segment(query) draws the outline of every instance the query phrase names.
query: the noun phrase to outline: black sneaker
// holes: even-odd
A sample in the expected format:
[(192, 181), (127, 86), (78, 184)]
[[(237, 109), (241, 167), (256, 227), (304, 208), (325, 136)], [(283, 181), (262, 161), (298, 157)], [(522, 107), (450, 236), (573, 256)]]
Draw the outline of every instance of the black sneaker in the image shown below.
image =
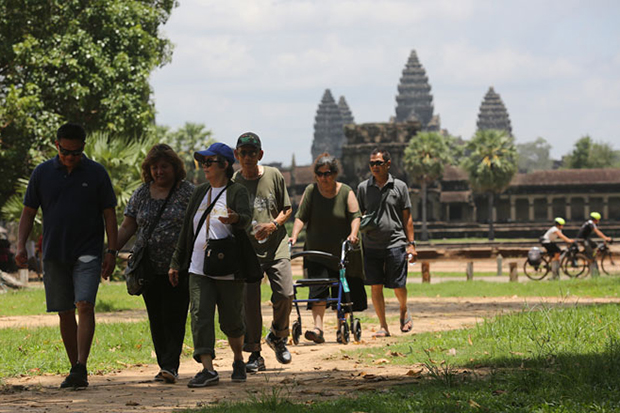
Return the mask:
[(282, 364), (287, 364), (291, 362), (292, 357), (285, 344), (286, 339), (277, 337), (271, 332), (264, 338), (267, 344), (275, 353), (277, 361)]
[(188, 387), (192, 388), (196, 388), (210, 386), (215, 385), (219, 383), (219, 374), (215, 371), (211, 371), (204, 369), (197, 373), (188, 383)]
[(156, 382), (163, 382), (164, 380), (163, 376), (161, 371), (156, 375), (155, 375), (153, 380)]
[(69, 374), (61, 384), (59, 388), (70, 388), (77, 389), (84, 388), (88, 387), (89, 383), (88, 383), (86, 366), (79, 363), (76, 363), (71, 369)]
[(246, 372), (251, 373), (255, 373), (259, 371), (265, 371), (266, 369), (264, 358), (260, 354), (260, 352), (253, 352), (250, 356), (248, 361), (246, 364)]
[(231, 376), (231, 381), (234, 382), (245, 382), (247, 378), (246, 370), (246, 366), (243, 360), (235, 360), (232, 366), (233, 368), (233, 372)]
[(175, 384), (178, 378), (178, 374), (174, 371), (170, 370), (162, 369), (159, 374), (161, 375), (162, 381), (169, 384)]

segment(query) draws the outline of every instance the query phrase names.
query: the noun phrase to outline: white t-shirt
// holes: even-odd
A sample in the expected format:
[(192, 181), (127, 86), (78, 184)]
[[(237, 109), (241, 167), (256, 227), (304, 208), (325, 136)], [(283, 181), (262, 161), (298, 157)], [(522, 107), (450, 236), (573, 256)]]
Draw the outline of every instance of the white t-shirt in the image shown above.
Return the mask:
[[(223, 190), (224, 191), (218, 199), (211, 212), (201, 227), (193, 247), (189, 271), (191, 273), (204, 276), (203, 268), (207, 238), (206, 230), (208, 221), (209, 232), (208, 239), (222, 239), (232, 236), (232, 230), (230, 225), (222, 223), (218, 218), (228, 216), (227, 208), (225, 187), (216, 188), (212, 187), (205, 195), (193, 219), (194, 233), (195, 233), (201, 217), (209, 205), (208, 201), (210, 192), (212, 193), (210, 198), (212, 202)], [(234, 280), (234, 274), (220, 277), (210, 277), (219, 280)]]
[(543, 234), (542, 241), (544, 243), (555, 242), (559, 237), (558, 232), (560, 231), (558, 227), (556, 226), (552, 226), (552, 227), (548, 229), (544, 235)]

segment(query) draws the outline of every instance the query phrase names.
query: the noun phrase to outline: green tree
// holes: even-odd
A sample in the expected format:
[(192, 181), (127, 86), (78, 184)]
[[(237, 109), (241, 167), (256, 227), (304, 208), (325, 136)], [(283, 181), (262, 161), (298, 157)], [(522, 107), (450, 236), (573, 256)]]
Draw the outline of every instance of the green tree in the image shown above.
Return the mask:
[(535, 141), (527, 142), (521, 144), (517, 144), (518, 158), (518, 167), (519, 171), (525, 173), (537, 170), (546, 170), (551, 169), (553, 161), (550, 158), (551, 145), (542, 137), (538, 137)]
[(409, 144), (404, 153), (404, 167), (414, 181), (420, 184), (421, 188), (422, 202), (422, 241), (428, 241), (427, 214), (427, 187), (442, 176), (446, 164), (450, 164), (452, 160), (448, 139), (438, 132), (420, 132), (410, 140)]
[(475, 191), (488, 194), (488, 203), (489, 241), (494, 239), (493, 215), (494, 195), (502, 192), (509, 184), (517, 170), (517, 152), (513, 139), (506, 131), (498, 130), (479, 130), (467, 145), (468, 157), (463, 160), (463, 168), (468, 172), (470, 184)]
[(158, 127), (158, 133), (161, 142), (169, 144), (179, 155), (184, 161), (187, 172), (187, 179), (197, 184), (205, 181), (204, 175), (194, 160), (193, 154), (196, 151), (204, 149), (216, 141), (212, 137), (212, 131), (206, 129), (206, 125), (196, 123), (186, 122), (182, 127), (172, 132), (166, 127)]
[(160, 36), (159, 27), (167, 21), (176, 0), (0, 0), (0, 176), (4, 177), (0, 184), (0, 199), (6, 199), (12, 193), (17, 178), (28, 174), (33, 165), (31, 157), (32, 151), (39, 151), (52, 138), (58, 126), (65, 121), (80, 122), (89, 131), (101, 130), (128, 136), (140, 136), (153, 124), (154, 114), (149, 77), (152, 70), (168, 62), (171, 56), (171, 43)]
[(599, 142), (594, 142), (590, 136), (586, 135), (578, 140), (575, 144), (572, 152), (568, 155), (564, 157), (564, 167), (571, 169), (611, 168), (614, 167), (620, 167), (620, 151), (614, 150), (609, 143)]

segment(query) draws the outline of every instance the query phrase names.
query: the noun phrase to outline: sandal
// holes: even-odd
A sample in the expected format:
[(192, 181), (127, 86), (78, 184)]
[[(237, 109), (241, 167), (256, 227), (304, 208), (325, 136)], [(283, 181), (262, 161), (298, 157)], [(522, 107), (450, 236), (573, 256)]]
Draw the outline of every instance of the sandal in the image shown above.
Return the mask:
[(410, 315), (407, 315), (406, 319), (400, 319), (400, 328), (401, 332), (406, 333), (411, 331), (413, 326), (412, 319)]
[(390, 337), (390, 333), (387, 331), (383, 329), (380, 329), (371, 336), (374, 338), (383, 338)]
[(312, 330), (307, 330), (304, 335), (304, 336), (307, 340), (312, 341), (317, 344), (320, 344), (325, 342), (322, 329), (316, 328)]

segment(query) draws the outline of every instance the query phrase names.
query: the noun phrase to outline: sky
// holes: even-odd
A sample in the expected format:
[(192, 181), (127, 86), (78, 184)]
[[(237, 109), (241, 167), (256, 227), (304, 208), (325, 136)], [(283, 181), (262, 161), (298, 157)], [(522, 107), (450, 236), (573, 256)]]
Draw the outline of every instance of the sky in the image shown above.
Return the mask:
[(249, 130), (260, 135), (265, 153), (263, 162), (280, 162), (289, 166), (294, 153), (296, 165), (310, 164), (315, 115), (325, 89), (330, 89), (336, 101), (344, 95), (357, 123), (386, 122), (395, 114), (397, 87), (411, 50), (415, 50), (428, 76), (434, 103), (434, 114), (440, 115), (442, 128), (468, 141), (474, 135), (480, 103), (491, 85), (502, 98), (510, 117), (516, 143), (530, 142), (541, 136), (552, 145), (551, 156), (557, 159), (571, 151), (576, 140), (586, 135), (620, 150), (620, 2), (613, 0), (449, 0), (181, 0), (161, 32), (175, 44), (172, 61), (152, 74), (157, 124), (178, 128), (186, 122), (203, 123), (216, 140), (235, 146), (237, 136)]

